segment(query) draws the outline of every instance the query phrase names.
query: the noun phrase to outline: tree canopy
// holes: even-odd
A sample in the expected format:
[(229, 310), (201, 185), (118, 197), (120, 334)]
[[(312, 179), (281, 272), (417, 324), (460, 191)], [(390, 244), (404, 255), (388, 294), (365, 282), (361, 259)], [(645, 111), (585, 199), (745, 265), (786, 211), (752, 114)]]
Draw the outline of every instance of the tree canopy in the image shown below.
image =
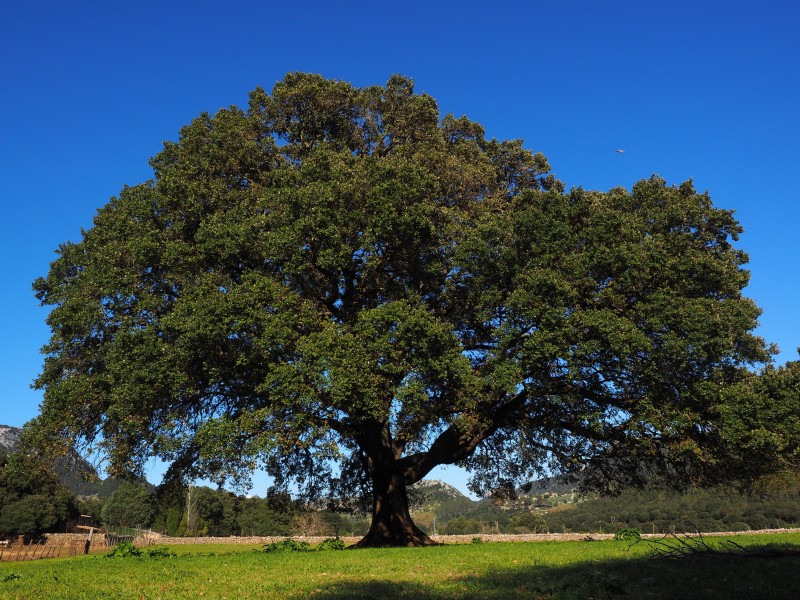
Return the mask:
[(154, 498), (144, 481), (124, 481), (111, 495), (103, 506), (101, 514), (102, 523), (107, 527), (113, 528), (122, 526), (132, 528), (146, 528), (152, 523), (156, 513)]
[(726, 389), (724, 393), (725, 399), (720, 406), (720, 422), (719, 433), (722, 443), (714, 445), (723, 448), (724, 457), (737, 469), (740, 479), (754, 482), (756, 488), (764, 491), (785, 490), (800, 491), (800, 362), (794, 361), (777, 368), (770, 365), (760, 374), (748, 373), (736, 384)]
[(521, 140), (488, 140), (481, 125), (465, 117), (441, 116), (434, 98), (414, 92), (412, 80), (394, 75), (385, 86), (360, 87), (296, 72), (277, 83), (271, 93), (256, 88), (245, 110), (234, 106), (196, 118), (152, 160), (154, 180), (128, 188), (102, 208), (79, 242), (62, 244), (47, 276), (33, 284), (38, 298), (48, 307), (52, 335), (37, 386), (46, 392), (35, 426), (40, 440), (90, 444), (109, 457), (112, 471), (139, 473), (151, 454), (171, 463), (170, 477), (208, 476), (234, 481), (258, 466), (308, 496), (336, 492), (345, 497), (364, 484), (372, 493), (373, 525), (363, 544), (411, 544), (429, 541), (408, 517), (406, 489), (440, 464), (460, 464), (475, 474), (470, 486), (481, 495), (543, 472), (578, 470), (591, 464), (597, 481), (636, 475), (642, 464), (668, 463), (691, 471), (705, 457), (704, 441), (714, 427), (720, 388), (738, 379), (745, 368), (769, 360), (769, 348), (752, 333), (760, 310), (740, 293), (747, 282), (746, 255), (732, 245), (742, 230), (731, 211), (720, 209), (688, 182), (672, 187), (657, 176), (606, 193), (566, 187), (551, 175), (547, 159), (526, 149)]
[(48, 531), (62, 530), (77, 513), (75, 498), (69, 490), (61, 484), (52, 468), (43, 461), (19, 451), (7, 453), (0, 448), (0, 534), (16, 534), (33, 535)]

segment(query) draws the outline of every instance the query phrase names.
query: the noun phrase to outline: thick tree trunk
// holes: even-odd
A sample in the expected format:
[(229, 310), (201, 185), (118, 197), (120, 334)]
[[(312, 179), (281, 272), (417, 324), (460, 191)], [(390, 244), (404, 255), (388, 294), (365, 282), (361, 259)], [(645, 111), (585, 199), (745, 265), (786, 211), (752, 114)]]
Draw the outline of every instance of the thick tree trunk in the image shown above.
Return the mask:
[(437, 545), (434, 541), (414, 524), (410, 515), (405, 483), (403, 475), (399, 473), (390, 473), (378, 471), (373, 473), (373, 516), (370, 528), (365, 537), (357, 543), (354, 547), (401, 547)]

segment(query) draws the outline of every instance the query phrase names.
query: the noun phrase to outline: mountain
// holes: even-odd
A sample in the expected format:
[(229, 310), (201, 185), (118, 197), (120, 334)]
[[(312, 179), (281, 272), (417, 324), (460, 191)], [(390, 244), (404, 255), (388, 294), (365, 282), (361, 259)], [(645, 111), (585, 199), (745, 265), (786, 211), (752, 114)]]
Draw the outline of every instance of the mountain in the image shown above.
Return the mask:
[(434, 496), (444, 496), (451, 499), (456, 498), (467, 498), (458, 489), (451, 485), (439, 480), (430, 480), (426, 479), (420, 481), (414, 486), (417, 491)]
[(16, 449), (20, 443), (22, 430), (19, 428), (8, 426), (0, 425), (0, 449), (10, 453)]
[(409, 500), (413, 512), (433, 512), (441, 519), (449, 519), (466, 513), (475, 506), (476, 502), (467, 497), (454, 487), (444, 482), (437, 480), (422, 480), (409, 489)]

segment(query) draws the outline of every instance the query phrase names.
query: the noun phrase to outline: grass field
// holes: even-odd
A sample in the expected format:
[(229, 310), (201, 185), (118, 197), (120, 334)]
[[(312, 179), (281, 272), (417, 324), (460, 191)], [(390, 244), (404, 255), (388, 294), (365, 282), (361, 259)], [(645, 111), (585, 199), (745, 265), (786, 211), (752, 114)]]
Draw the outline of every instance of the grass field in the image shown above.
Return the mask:
[[(264, 553), (247, 546), (197, 545), (170, 548), (178, 555), (170, 558), (106, 558), (102, 555), (2, 564), (0, 568), (0, 598), (230, 598), (413, 598), (432, 599), (455, 598), (540, 598), (544, 599), (665, 598), (746, 598), (800, 599), (800, 554), (779, 557), (699, 558), (660, 561), (649, 558), (650, 544), (643, 542), (633, 545), (621, 541), (571, 542), (489, 543), (403, 549), (332, 551), (305, 553)], [(800, 533), (763, 536), (736, 536), (733, 540), (751, 550), (787, 546), (800, 551)], [(721, 544), (723, 540), (715, 537), (708, 544)]]

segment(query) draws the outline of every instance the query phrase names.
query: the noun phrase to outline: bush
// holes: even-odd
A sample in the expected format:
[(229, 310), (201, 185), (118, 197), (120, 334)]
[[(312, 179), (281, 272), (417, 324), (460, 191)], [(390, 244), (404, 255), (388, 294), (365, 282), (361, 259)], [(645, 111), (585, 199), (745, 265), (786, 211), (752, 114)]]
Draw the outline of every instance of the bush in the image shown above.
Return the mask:
[(318, 546), (317, 550), (323, 551), (330, 550), (344, 550), (346, 546), (342, 539), (336, 538), (330, 538), (326, 539)]
[(263, 547), (263, 552), (269, 553), (280, 552), (308, 552), (312, 550), (310, 544), (306, 542), (300, 542), (290, 539), (286, 539), (279, 542), (275, 542), (270, 544), (265, 544)]
[(633, 542), (637, 541), (641, 539), (641, 531), (636, 528), (626, 528), (617, 531), (614, 535), (613, 539), (618, 541)]
[(142, 556), (142, 551), (136, 547), (131, 541), (125, 541), (117, 544), (110, 552), (105, 555), (106, 558), (117, 558), (140, 557)]
[(144, 558), (167, 558), (176, 557), (175, 553), (170, 552), (168, 548), (160, 547), (149, 548), (144, 551), (138, 548), (130, 541), (125, 541), (117, 544), (110, 552), (105, 555), (106, 558), (127, 558), (131, 557)]

